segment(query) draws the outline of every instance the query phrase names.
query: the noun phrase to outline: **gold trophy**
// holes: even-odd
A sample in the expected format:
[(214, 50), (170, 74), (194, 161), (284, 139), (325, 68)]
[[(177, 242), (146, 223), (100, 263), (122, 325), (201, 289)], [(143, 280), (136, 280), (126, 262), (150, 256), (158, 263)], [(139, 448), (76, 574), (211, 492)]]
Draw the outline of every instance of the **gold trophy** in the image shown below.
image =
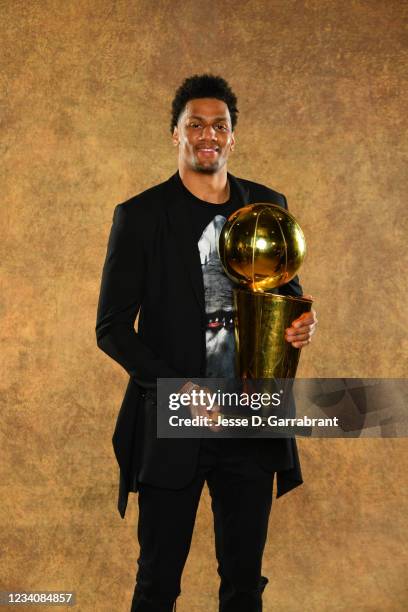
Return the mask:
[(228, 218), (221, 232), (219, 242), (219, 252), (221, 261), (228, 277), (239, 285), (233, 291), (235, 313), (235, 335), (237, 350), (237, 375), (242, 379), (282, 379), (295, 377), (301, 349), (295, 348), (285, 340), (285, 329), (304, 312), (309, 312), (313, 301), (300, 297), (284, 296), (269, 292), (288, 282), (295, 276), (303, 261), (306, 251), (305, 236), (293, 215), (281, 207), (272, 204), (259, 203), (246, 206), (236, 211)]

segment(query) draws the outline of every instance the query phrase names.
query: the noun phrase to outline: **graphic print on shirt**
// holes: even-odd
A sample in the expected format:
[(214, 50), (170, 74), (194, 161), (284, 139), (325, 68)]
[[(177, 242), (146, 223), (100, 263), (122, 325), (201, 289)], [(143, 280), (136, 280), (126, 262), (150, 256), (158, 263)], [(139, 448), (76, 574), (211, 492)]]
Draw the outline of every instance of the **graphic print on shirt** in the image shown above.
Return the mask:
[(235, 345), (233, 318), (233, 283), (225, 274), (219, 257), (218, 246), (219, 237), (226, 218), (217, 214), (204, 230), (198, 242), (202, 269), (205, 293), (205, 306), (207, 318), (206, 337), (206, 352), (207, 358), (206, 377), (234, 377)]

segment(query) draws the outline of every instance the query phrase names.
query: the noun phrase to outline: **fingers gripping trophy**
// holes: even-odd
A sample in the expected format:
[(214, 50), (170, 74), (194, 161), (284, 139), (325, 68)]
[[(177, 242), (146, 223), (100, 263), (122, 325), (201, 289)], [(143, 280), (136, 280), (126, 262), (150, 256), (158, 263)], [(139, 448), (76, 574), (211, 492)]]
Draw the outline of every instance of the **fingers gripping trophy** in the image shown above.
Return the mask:
[(271, 292), (289, 281), (295, 276), (305, 257), (306, 247), (304, 235), (294, 216), (284, 209), (276, 205), (264, 203), (256, 203), (240, 208), (229, 217), (222, 229), (219, 241), (219, 251), (222, 264), (227, 275), (236, 285), (233, 291), (235, 315), (235, 335), (237, 350), (237, 375), (242, 379), (283, 379), (295, 377), (301, 349), (294, 347), (285, 340), (285, 329), (303, 313), (311, 310), (312, 300), (301, 297), (285, 296)]

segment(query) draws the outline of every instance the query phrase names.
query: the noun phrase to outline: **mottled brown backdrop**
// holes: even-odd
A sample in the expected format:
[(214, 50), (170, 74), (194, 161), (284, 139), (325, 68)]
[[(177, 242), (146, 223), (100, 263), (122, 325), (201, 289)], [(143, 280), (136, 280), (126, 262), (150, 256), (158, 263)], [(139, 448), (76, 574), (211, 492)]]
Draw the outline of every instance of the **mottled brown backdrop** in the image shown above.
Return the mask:
[[(238, 94), (240, 115), (236, 131), (237, 145), (229, 169), (236, 175), (264, 183), (285, 193), (307, 236), (309, 251), (301, 276), (306, 291), (314, 295), (320, 323), (318, 334), (303, 355), (299, 376), (407, 377), (406, 236), (406, 102), (403, 79), (407, 61), (406, 22), (407, 4), (401, 0), (160, 1), (144, 0), (4, 0), (0, 2), (2, 39), (1, 174), (3, 230), (1, 244), (2, 281), (1, 304), (2, 363), (0, 589), (74, 589), (80, 612), (124, 612), (129, 610), (138, 553), (136, 537), (137, 497), (132, 493), (125, 522), (116, 511), (118, 473), (110, 439), (128, 374), (96, 348), (94, 329), (100, 278), (114, 205), (173, 174), (177, 163), (169, 132), (170, 104), (174, 91), (184, 77), (207, 70), (224, 75)], [(361, 610), (393, 612), (407, 610), (407, 548), (406, 440), (400, 439), (299, 440), (305, 484), (273, 505), (263, 571), (271, 580), (265, 592), (265, 611), (289, 612)], [(179, 612), (216, 612), (217, 580), (209, 499), (206, 491), (202, 498), (192, 547), (183, 580)]]

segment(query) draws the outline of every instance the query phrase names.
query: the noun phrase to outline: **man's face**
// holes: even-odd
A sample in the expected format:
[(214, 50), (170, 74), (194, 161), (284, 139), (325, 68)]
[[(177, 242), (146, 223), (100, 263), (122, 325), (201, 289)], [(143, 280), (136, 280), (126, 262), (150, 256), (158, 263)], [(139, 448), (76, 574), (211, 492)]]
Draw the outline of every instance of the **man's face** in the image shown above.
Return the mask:
[(225, 102), (214, 98), (197, 98), (189, 101), (180, 116), (173, 133), (173, 142), (179, 146), (179, 166), (183, 166), (198, 172), (213, 174), (219, 171), (226, 163), (230, 152), (233, 148), (235, 143), (228, 106)]

